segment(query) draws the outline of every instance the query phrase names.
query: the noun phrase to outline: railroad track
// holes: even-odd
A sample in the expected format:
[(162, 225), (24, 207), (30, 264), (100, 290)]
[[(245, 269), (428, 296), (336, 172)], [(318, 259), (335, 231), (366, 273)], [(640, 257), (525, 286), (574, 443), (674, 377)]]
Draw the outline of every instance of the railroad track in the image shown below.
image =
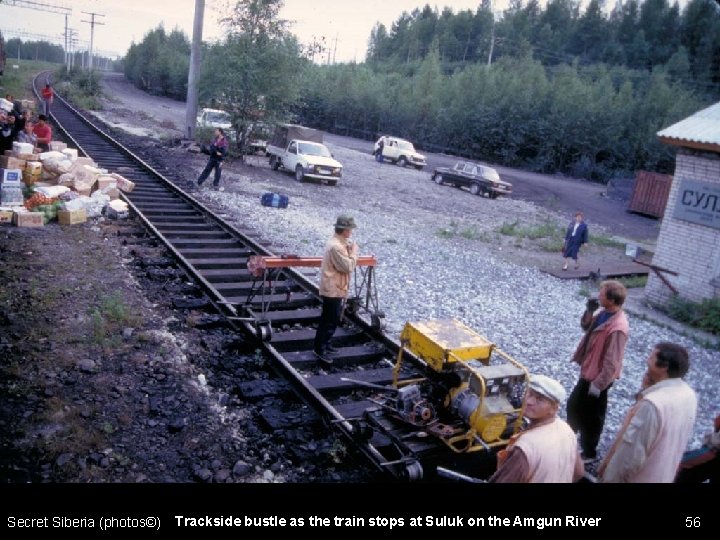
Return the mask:
[[(441, 478), (473, 481), (488, 475), (494, 468), (494, 449), (483, 443), (478, 452), (457, 451), (416, 423), (387, 412), (390, 404), (400, 404), (400, 399), (379, 396), (397, 396), (397, 390), (390, 387), (394, 381), (398, 387), (433, 377), (433, 372), (418, 356), (404, 349), (402, 368), (393, 372), (402, 345), (383, 334), (371, 283), (366, 282), (371, 273), (356, 274), (356, 281), (365, 282), (367, 296), (353, 304), (355, 309), (346, 310), (343, 325), (336, 331), (332, 344), (337, 349), (331, 367), (320, 365), (313, 352), (312, 344), (321, 310), (321, 302), (317, 288), (305, 274), (290, 267), (277, 268), (272, 274), (272, 288), (268, 288), (267, 273), (260, 278), (248, 269), (250, 257), (274, 257), (273, 253), (221, 218), (96, 126), (60, 96), (56, 96), (51, 113), (53, 122), (80, 155), (90, 157), (101, 167), (119, 173), (136, 184), (132, 192), (120, 194), (130, 207), (132, 215), (163, 245), (189, 277), (198, 285), (230, 326), (255, 338), (272, 359), (273, 368), (289, 381), (298, 394), (380, 470), (396, 478), (412, 480), (435, 480)], [(244, 389), (259, 398), (277, 392), (271, 383)], [(276, 420), (278, 427), (286, 427), (282, 418)]]

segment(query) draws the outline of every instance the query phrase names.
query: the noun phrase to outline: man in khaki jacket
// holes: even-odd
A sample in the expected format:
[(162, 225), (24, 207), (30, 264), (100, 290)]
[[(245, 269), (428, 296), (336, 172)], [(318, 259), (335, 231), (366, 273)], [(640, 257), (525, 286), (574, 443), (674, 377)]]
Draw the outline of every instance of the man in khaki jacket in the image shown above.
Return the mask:
[(335, 225), (335, 233), (326, 244), (321, 267), (321, 273), (319, 291), (322, 301), (322, 311), (314, 342), (314, 351), (319, 360), (326, 365), (332, 364), (332, 360), (329, 356), (334, 350), (329, 343), (340, 321), (344, 301), (348, 294), (351, 273), (355, 270), (358, 259), (358, 245), (351, 240), (353, 229), (357, 227), (353, 217), (340, 215), (337, 219)]
[(673, 343), (663, 342), (656, 345), (647, 360), (647, 368), (637, 402), (630, 410), (612, 446), (598, 472), (602, 482), (667, 483), (673, 482), (684, 452), (692, 435), (697, 409), (697, 398), (695, 393), (683, 379), (689, 369), (688, 351), (683, 347)]

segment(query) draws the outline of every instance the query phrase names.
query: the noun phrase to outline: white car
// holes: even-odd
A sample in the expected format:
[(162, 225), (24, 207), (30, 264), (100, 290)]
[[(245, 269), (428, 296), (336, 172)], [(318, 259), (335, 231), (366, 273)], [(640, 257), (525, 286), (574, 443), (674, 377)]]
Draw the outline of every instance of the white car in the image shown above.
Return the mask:
[(232, 118), (230, 114), (222, 110), (207, 108), (203, 108), (198, 113), (196, 120), (196, 126), (200, 128), (222, 128), (230, 139), (235, 140), (236, 138), (232, 123)]
[[(375, 142), (373, 153), (378, 161), (382, 162), (388, 160), (403, 167), (409, 164), (413, 165), (416, 169), (421, 170), (426, 164), (426, 157), (416, 151), (412, 143), (406, 140), (400, 138), (388, 136), (382, 136)], [(378, 155), (381, 141), (383, 142), (382, 155)]]
[(296, 181), (301, 182), (306, 178), (314, 178), (330, 185), (336, 185), (338, 180), (342, 177), (342, 164), (335, 160), (328, 149), (324, 144), (312, 141), (292, 140), (280, 160), (271, 158), (272, 168), (276, 170), (281, 165), (285, 170), (294, 171)]

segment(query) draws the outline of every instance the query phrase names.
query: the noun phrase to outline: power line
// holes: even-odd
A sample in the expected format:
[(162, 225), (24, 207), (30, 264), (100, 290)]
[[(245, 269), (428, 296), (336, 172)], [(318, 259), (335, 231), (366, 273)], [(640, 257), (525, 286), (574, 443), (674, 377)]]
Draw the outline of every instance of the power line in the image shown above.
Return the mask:
[(72, 8), (55, 4), (51, 4), (46, 2), (41, 2), (30, 0), (6, 0), (4, 5), (16, 7), (21, 7), (65, 15), (72, 15)]

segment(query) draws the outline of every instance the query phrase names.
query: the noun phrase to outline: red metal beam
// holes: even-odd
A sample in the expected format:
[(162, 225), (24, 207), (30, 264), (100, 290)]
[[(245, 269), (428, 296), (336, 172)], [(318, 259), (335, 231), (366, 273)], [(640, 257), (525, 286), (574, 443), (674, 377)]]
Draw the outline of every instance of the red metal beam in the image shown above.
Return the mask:
[[(286, 255), (284, 256), (252, 256), (248, 258), (247, 268), (252, 275), (258, 276), (262, 275), (263, 271), (270, 268), (303, 267), (320, 267), (322, 262), (322, 257), (303, 257), (292, 255)], [(377, 260), (374, 255), (367, 255), (358, 257), (357, 266), (371, 266), (373, 267), (377, 265)]]

